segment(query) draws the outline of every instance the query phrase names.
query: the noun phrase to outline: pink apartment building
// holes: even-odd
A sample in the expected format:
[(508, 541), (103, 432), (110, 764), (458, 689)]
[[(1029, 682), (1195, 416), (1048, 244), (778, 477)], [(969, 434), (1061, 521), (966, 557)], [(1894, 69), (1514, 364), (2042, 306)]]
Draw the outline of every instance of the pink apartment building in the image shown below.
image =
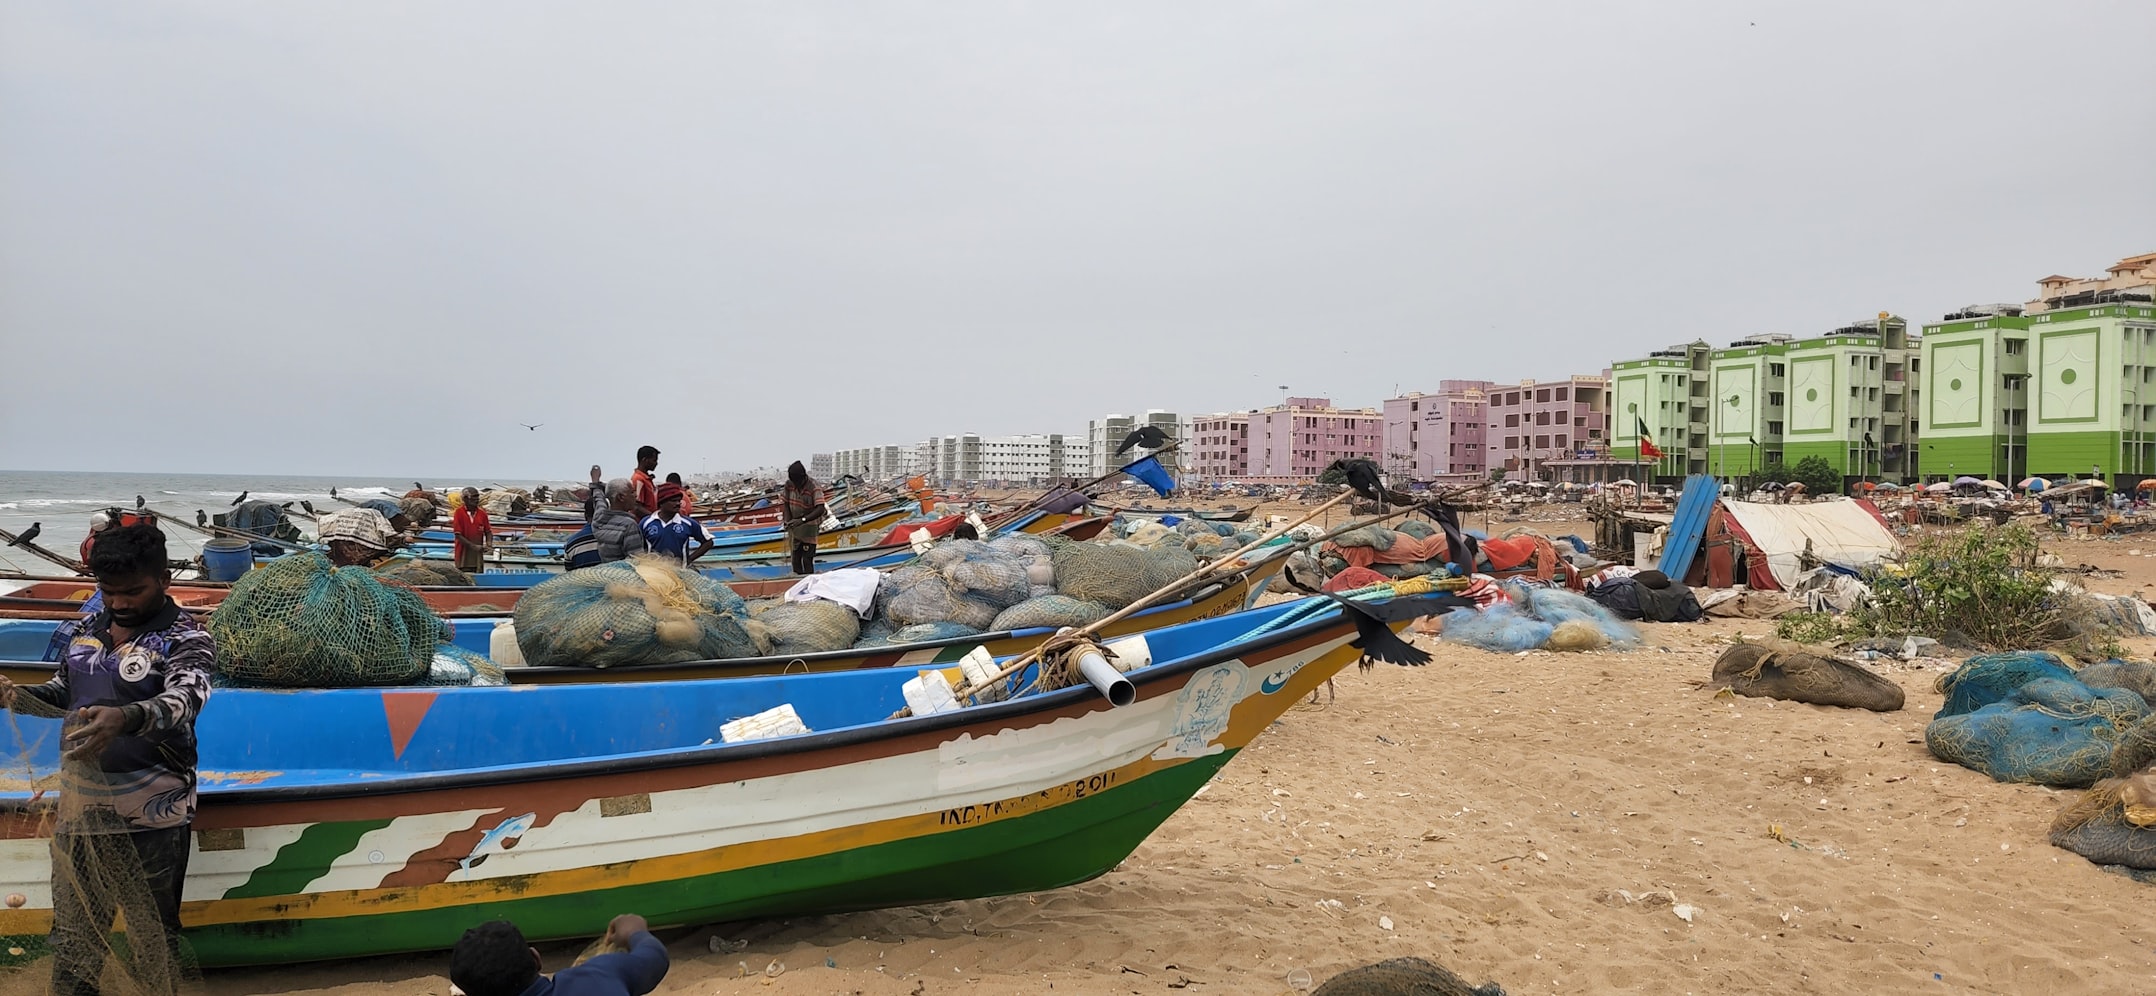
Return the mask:
[(1275, 482), (1314, 480), (1336, 459), (1355, 457), (1381, 461), (1384, 416), (1376, 409), (1336, 409), (1328, 398), (1287, 398), (1285, 404), (1248, 413), (1248, 439), (1247, 476), (1257, 480)]
[(1216, 413), (1192, 417), (1185, 445), (1188, 473), (1194, 481), (1206, 482), (1240, 480), (1249, 474), (1251, 416), (1247, 413)]
[(1541, 382), (1531, 380), (1490, 387), (1487, 424), (1489, 468), (1506, 470), (1508, 478), (1587, 482), (1606, 480), (1617, 470), (1609, 455), (1609, 378), (1607, 372), (1600, 375), (1576, 375), (1564, 380)]
[(1443, 380), (1435, 394), (1413, 393), (1384, 401), (1384, 449), (1380, 463), (1391, 477), (1414, 480), (1463, 482), (1487, 476), (1489, 455), (1486, 439), (1489, 382), (1474, 380)]

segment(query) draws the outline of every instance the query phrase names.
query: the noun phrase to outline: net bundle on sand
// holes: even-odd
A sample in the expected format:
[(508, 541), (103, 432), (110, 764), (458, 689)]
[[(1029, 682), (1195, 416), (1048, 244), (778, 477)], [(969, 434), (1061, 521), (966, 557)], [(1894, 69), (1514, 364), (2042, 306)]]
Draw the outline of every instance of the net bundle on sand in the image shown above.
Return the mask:
[(1811, 652), (1795, 645), (1773, 645), (1747, 642), (1731, 646), (1717, 658), (1708, 687), (1729, 688), (1734, 694), (1883, 712), (1899, 710), (1905, 703), (1905, 694), (1900, 686), (1853, 663)]
[(529, 666), (605, 667), (763, 656), (771, 651), (766, 628), (750, 619), (744, 600), (727, 587), (661, 556), (641, 555), (631, 559), (566, 573), (533, 587), (517, 601), (514, 617), (519, 648)]
[(335, 568), (321, 552), (306, 552), (281, 557), (241, 578), (211, 616), (207, 627), (218, 645), (217, 672), (233, 683), (277, 687), (351, 687), (411, 684), (429, 673), (437, 647), (451, 638), (450, 629), (411, 588), (386, 582), (364, 567)]
[(1474, 987), (1437, 963), (1418, 957), (1401, 957), (1347, 970), (1333, 977), (1312, 991), (1312, 996), (1504, 996), (1503, 990), (1494, 982)]
[(1925, 741), (1932, 755), (1984, 773), (1999, 781), (2085, 788), (2111, 773), (2111, 759), (2123, 733), (2149, 713), (2146, 703), (2135, 693), (2122, 689), (2092, 689), (2071, 678), (2035, 678), (2005, 697), (1966, 713), (1934, 719), (1926, 728)]
[(2053, 844), (2142, 881), (2156, 881), (2156, 769), (2156, 716), (2147, 716), (2123, 730), (2109, 760), (2109, 777), (2098, 780), (2085, 794), (2061, 812), (2050, 827), (2049, 838)]

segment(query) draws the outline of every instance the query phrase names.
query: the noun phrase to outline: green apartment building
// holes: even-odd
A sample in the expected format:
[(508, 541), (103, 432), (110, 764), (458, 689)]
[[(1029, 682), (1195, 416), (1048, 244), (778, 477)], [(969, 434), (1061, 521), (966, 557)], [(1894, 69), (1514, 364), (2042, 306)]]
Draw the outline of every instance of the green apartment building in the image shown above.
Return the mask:
[[(1669, 480), (1707, 471), (1706, 422), (1710, 383), (1708, 374), (1711, 350), (1704, 341), (1658, 350), (1645, 358), (1614, 363), (1611, 370), (1611, 402), (1608, 433), (1612, 461), (1621, 466), (1634, 465), (1641, 481)], [(1641, 455), (1639, 440), (1642, 421), (1663, 456), (1659, 460)]]
[(2029, 475), (2029, 323), (2017, 305), (1964, 309), (1924, 328), (1922, 343), (1923, 394), (1921, 460), (1928, 475), (1948, 480), (1964, 475), (1996, 480), (2011, 485)]
[(1837, 470), (1847, 482), (1862, 480), (1909, 482), (1918, 478), (1920, 455), (1913, 445), (1921, 419), (1912, 417), (1922, 393), (1911, 376), (1922, 369), (1922, 359), (1909, 348), (1905, 320), (1883, 314), (1877, 320), (1849, 325), (1822, 336), (1792, 342), (1787, 349), (1786, 412), (1782, 442), (1782, 460), (1791, 465), (1816, 455)]
[(1753, 477), (1762, 467), (1782, 462), (1787, 403), (1786, 388), (1790, 336), (1762, 335), (1736, 341), (1729, 348), (1712, 351), (1709, 360), (1710, 403), (1706, 426), (1708, 445), (1705, 469), (1718, 477)]
[(2027, 440), (2029, 473), (2056, 479), (2094, 474), (2119, 486), (2129, 486), (2144, 476), (2156, 476), (2156, 309), (2144, 297), (2132, 303), (2105, 303), (2026, 314), (2031, 385)]

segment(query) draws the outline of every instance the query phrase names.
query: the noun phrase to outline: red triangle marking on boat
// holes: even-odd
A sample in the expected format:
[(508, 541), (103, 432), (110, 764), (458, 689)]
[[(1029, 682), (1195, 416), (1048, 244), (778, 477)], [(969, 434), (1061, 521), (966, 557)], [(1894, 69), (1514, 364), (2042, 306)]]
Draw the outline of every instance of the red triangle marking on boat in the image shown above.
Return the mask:
[(437, 691), (386, 693), (381, 696), (392, 744), (393, 756), (399, 759), (437, 696)]

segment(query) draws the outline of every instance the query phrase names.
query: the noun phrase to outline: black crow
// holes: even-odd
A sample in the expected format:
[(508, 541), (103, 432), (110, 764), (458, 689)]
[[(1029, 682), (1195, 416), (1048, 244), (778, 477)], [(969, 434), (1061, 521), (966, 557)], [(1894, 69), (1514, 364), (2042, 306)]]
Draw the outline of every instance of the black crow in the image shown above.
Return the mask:
[(309, 500), (303, 500), (299, 503), (305, 512), (312, 516), (318, 514)]
[(531, 431), (536, 431), (537, 428), (541, 427), (544, 423), (536, 424), (532, 424), (518, 423), (521, 425)]
[(230, 504), (235, 507), (239, 505), (248, 498), (249, 492), (244, 489)]
[(208, 516), (204, 510), (197, 509), (197, 519), (198, 527), (207, 527), (210, 521)]
[(333, 499), (338, 499), (338, 489), (333, 486), (329, 492), (329, 496)]
[(1337, 460), (1327, 467), (1327, 472), (1339, 470), (1353, 490), (1383, 507), (1388, 500), (1382, 475), (1376, 463), (1368, 459), (1354, 458)]
[(1358, 637), (1350, 644), (1363, 651), (1359, 666), (1367, 671), (1375, 660), (1414, 667), (1424, 665), (1431, 660), (1430, 654), (1408, 643), (1392, 630), (1389, 624), (1476, 606), (1472, 600), (1456, 595), (1397, 596), (1382, 602), (1369, 602), (1347, 599), (1329, 591), (1322, 594), (1349, 609), (1357, 627)]
[(289, 501), (284, 503), (279, 507), (284, 510), (289, 510), (294, 506), (294, 502)]
[(35, 522), (28, 528), (8, 544), (13, 547), (25, 547), (37, 538), (41, 532), (41, 522)]
[(422, 483), (415, 481), (413, 489), (423, 491), (427, 490)]
[(1141, 446), (1149, 450), (1161, 449), (1167, 441), (1167, 436), (1159, 427), (1149, 424), (1140, 426), (1127, 435), (1116, 450), (1116, 454), (1120, 455), (1136, 446)]
[(144, 496), (138, 494), (135, 499), (135, 506), (138, 510), (142, 509), (147, 505)]

